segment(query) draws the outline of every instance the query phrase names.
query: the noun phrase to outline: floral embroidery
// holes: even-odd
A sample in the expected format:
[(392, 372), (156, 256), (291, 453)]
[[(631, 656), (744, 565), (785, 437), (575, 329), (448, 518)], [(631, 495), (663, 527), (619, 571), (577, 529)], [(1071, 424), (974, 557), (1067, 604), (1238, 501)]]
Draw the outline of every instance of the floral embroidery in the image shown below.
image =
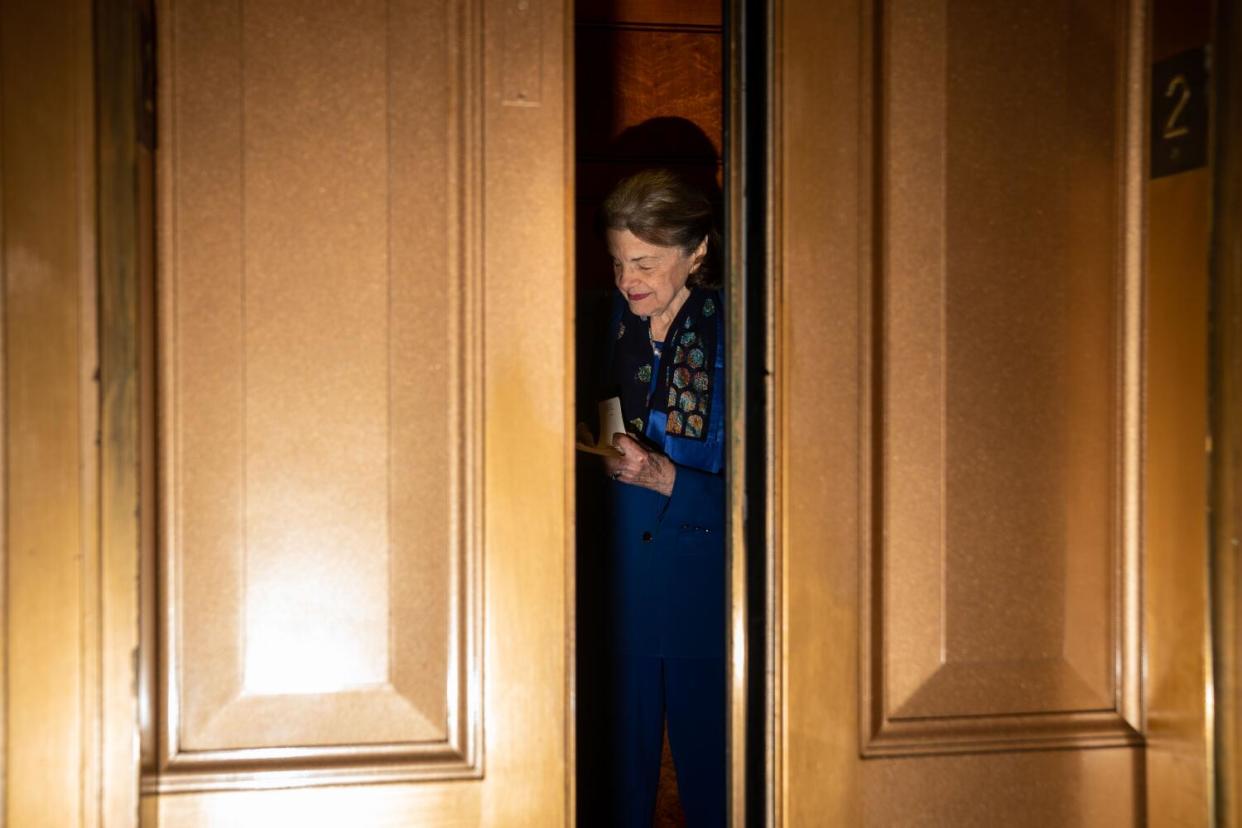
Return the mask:
[[(667, 408), (669, 412), (665, 427), (666, 433), (692, 439), (704, 439), (711, 401), (712, 371), (706, 364), (711, 341), (703, 336), (703, 329), (695, 330), (694, 315), (690, 315), (683, 321), (681, 330), (672, 337), (673, 346), (672, 358), (662, 370), (667, 372), (665, 376), (669, 389)], [(703, 318), (715, 314), (715, 303), (701, 307), (698, 315), (700, 327)]]
[[(683, 439), (706, 440), (713, 431), (711, 424), (713, 387), (717, 379), (714, 367), (721, 327), (714, 317), (717, 305), (714, 299), (693, 294), (695, 300), (679, 318), (677, 325), (662, 343), (654, 340), (648, 318), (628, 315), (613, 322), (616, 336), (621, 342), (617, 350), (621, 354), (613, 364), (622, 369), (617, 375), (621, 380), (624, 407), (629, 415), (625, 427), (635, 433), (643, 434), (645, 428), (661, 425), (663, 433)], [(656, 410), (666, 413), (664, 418), (651, 422), (645, 411)]]
[(666, 432), (672, 434), (679, 435), (683, 433), (683, 421), (681, 412), (674, 410), (669, 413), (666, 428)]

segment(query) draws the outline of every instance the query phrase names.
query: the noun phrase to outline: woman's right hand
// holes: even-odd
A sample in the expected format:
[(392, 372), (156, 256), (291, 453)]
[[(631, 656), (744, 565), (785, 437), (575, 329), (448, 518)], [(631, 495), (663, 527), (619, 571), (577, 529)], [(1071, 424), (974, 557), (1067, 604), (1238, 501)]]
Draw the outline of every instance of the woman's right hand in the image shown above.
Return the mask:
[(618, 457), (604, 457), (603, 462), (606, 471), (612, 479), (625, 483), (646, 488), (667, 496), (671, 495), (676, 475), (676, 467), (670, 459), (661, 453), (648, 449), (628, 434), (619, 433), (613, 436), (612, 444), (622, 454)]

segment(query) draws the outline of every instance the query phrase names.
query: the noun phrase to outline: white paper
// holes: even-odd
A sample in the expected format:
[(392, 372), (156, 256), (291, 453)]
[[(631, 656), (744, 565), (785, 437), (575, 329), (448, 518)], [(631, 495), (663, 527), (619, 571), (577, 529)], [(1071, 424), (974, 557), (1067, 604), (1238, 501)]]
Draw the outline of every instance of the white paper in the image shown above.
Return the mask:
[(578, 450), (596, 454), (616, 456), (620, 454), (611, 444), (614, 435), (618, 433), (626, 433), (622, 415), (621, 403), (619, 397), (612, 397), (600, 402), (598, 408), (599, 421), (601, 426), (599, 437), (594, 446), (580, 441), (575, 444)]

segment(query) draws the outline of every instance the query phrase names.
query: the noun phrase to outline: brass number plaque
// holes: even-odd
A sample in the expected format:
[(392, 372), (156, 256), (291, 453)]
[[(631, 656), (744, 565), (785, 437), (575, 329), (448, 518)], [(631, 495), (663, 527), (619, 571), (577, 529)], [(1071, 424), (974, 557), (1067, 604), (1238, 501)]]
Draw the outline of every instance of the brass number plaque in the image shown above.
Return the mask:
[(1207, 159), (1207, 132), (1208, 120), (1207, 75), (1208, 53), (1206, 47), (1199, 47), (1158, 62), (1153, 66), (1151, 117), (1151, 178), (1157, 178), (1204, 166)]

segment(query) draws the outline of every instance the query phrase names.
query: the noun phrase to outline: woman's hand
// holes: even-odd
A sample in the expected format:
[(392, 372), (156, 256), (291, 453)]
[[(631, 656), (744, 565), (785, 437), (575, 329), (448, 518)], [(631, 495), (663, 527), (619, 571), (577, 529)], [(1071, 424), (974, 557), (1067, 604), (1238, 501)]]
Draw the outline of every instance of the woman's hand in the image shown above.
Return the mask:
[(676, 467), (666, 455), (648, 449), (627, 434), (617, 433), (614, 437), (612, 443), (622, 454), (618, 457), (604, 457), (603, 461), (606, 473), (615, 480), (653, 490), (667, 496), (671, 495), (676, 475)]

